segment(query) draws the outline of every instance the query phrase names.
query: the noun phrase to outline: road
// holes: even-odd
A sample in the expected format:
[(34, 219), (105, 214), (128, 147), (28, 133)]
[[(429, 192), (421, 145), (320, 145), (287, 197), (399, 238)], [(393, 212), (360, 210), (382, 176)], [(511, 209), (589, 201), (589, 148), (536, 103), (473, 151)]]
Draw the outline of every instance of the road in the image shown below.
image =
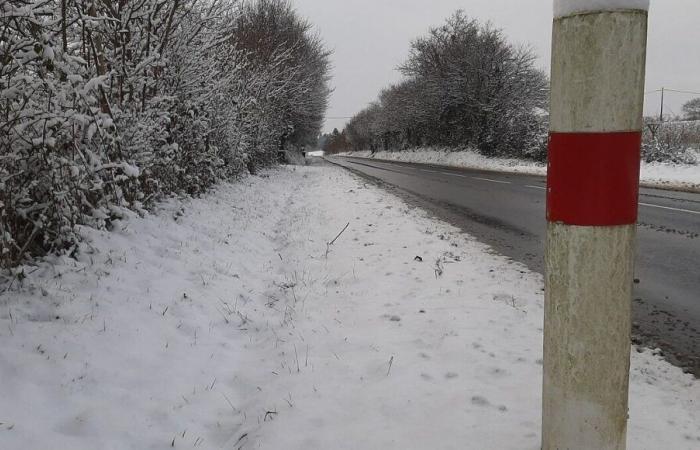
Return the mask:
[[(542, 273), (545, 235), (545, 178), (538, 176), (449, 168), (438, 166), (349, 158), (332, 157), (328, 160), (381, 184), (412, 203), (455, 225), (493, 247), (496, 251), (523, 263), (533, 270)], [(660, 349), (669, 361), (700, 377), (700, 194), (687, 193), (643, 188), (640, 193), (640, 206), (635, 291), (633, 306), (634, 342)]]

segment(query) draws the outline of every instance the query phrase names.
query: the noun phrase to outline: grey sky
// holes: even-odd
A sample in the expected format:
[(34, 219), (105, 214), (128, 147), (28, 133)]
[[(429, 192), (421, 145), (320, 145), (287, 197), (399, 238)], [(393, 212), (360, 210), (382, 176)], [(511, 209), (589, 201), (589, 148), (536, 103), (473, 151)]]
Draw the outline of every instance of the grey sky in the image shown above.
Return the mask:
[[(552, 7), (552, 0), (292, 0), (298, 11), (314, 23), (330, 48), (335, 51), (333, 58), (334, 92), (327, 117), (351, 116), (375, 99), (381, 88), (401, 78), (395, 69), (406, 57), (411, 40), (425, 33), (429, 27), (439, 25), (455, 10), (462, 9), (470, 16), (483, 21), (490, 21), (503, 30), (513, 43), (530, 43), (538, 54), (540, 67), (549, 71)], [(700, 92), (700, 0), (651, 0), (647, 76), (647, 91), (655, 90), (661, 87)], [(694, 96), (668, 92), (665, 104), (668, 112), (680, 114), (682, 104)], [(646, 114), (658, 114), (660, 101), (658, 93), (647, 95)], [(344, 126), (346, 119), (330, 119), (326, 121), (325, 131)]]

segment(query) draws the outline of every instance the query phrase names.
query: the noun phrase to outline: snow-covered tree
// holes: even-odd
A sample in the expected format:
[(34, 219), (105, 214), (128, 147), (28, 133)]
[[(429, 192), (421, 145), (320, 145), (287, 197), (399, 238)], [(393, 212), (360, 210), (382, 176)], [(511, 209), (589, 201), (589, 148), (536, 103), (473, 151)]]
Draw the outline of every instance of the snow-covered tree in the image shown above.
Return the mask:
[(383, 91), (380, 95), (378, 104), (370, 107), (376, 117), (374, 134), (359, 136), (360, 129), (366, 132), (371, 129), (362, 123), (366, 118), (368, 112), (362, 112), (349, 125), (350, 139), (356, 147), (366, 146), (367, 140), (386, 149), (398, 149), (417, 145), (470, 146), (488, 155), (504, 155), (542, 157), (546, 145), (547, 127), (542, 112), (546, 110), (548, 101), (548, 79), (535, 65), (535, 55), (531, 49), (510, 44), (499, 30), (466, 17), (462, 12), (457, 12), (441, 26), (431, 29), (427, 35), (412, 42), (408, 59), (400, 68), (406, 80)]
[(700, 98), (695, 98), (685, 103), (682, 107), (683, 112), (685, 120), (700, 120)]

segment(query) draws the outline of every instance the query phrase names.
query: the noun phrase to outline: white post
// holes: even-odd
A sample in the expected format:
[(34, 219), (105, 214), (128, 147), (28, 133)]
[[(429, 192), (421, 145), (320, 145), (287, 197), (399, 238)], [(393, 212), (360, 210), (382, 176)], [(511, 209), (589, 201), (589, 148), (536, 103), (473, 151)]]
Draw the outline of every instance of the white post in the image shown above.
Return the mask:
[(547, 216), (546, 281), (543, 400), (543, 450), (568, 449), (622, 450), (626, 447), (633, 268), (637, 212), (646, 48), (648, 0), (555, 0), (553, 35)]

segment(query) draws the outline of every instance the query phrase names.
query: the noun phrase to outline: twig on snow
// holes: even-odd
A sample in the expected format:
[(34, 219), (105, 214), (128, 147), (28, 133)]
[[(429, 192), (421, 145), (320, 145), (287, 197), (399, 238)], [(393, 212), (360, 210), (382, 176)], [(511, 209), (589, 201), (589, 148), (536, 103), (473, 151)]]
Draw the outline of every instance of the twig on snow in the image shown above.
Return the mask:
[(228, 404), (229, 404), (235, 414), (237, 411), (233, 404), (230, 400), (226, 395), (225, 393), (222, 393), (222, 395), (225, 399)]
[(298, 355), (297, 348), (295, 344), (294, 346), (295, 354), (295, 358), (297, 366), (297, 373), (301, 372), (300, 371), (300, 367)]
[(350, 222), (349, 221), (346, 225), (334, 239), (328, 243), (327, 244), (326, 259), (330, 251), (330, 247), (339, 239), (342, 234), (346, 231), (350, 224)]
[(345, 231), (346, 231), (350, 224), (350, 222), (348, 222), (344, 228), (341, 231), (332, 241), (328, 243), (329, 246), (334, 244)]

